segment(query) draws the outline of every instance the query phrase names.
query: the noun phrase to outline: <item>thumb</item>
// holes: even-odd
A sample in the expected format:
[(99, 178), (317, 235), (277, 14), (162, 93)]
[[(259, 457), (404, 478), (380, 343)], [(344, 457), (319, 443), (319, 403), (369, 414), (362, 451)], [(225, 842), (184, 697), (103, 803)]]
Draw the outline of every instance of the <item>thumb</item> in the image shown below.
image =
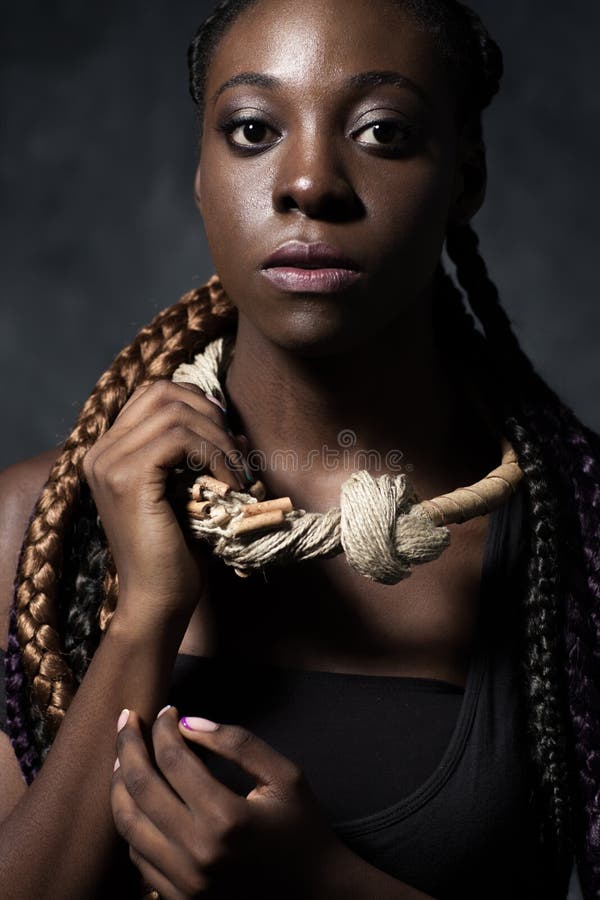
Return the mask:
[(188, 740), (206, 747), (215, 753), (236, 764), (255, 779), (260, 786), (276, 789), (278, 794), (286, 794), (286, 788), (291, 789), (301, 779), (302, 771), (297, 764), (280, 753), (265, 741), (241, 726), (215, 723), (203, 718), (191, 717), (184, 717), (179, 720), (180, 733)]

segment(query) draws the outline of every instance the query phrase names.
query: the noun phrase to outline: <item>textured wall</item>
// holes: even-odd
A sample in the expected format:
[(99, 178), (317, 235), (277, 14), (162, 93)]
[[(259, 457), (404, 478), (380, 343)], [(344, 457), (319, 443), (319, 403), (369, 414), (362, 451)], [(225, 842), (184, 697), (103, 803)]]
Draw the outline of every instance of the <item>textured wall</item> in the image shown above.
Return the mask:
[[(110, 2), (66, 0), (15, 0), (1, 3), (3, 31), (0, 40), (2, 142), (0, 164), (2, 203), (2, 288), (0, 296), (0, 370), (2, 426), (0, 466), (42, 451), (65, 438), (83, 401), (114, 356), (155, 313), (212, 273), (191, 188), (195, 161), (193, 107), (187, 93), (185, 49), (197, 23), (213, 5), (199, 0)], [(476, 220), (484, 254), (520, 339), (544, 376), (586, 423), (600, 430), (598, 353), (600, 313), (596, 260), (600, 127), (596, 36), (600, 25), (600, 5), (582, 2), (569, 10), (557, 0), (478, 0), (473, 4), (503, 48), (507, 70), (502, 92), (486, 116), (490, 181), (486, 205)]]

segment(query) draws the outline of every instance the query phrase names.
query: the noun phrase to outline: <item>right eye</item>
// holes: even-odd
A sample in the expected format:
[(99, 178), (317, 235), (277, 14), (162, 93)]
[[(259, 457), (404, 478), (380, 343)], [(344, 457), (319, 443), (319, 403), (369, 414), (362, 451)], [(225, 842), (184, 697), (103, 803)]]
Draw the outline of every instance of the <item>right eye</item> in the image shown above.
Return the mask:
[(263, 120), (248, 117), (244, 118), (237, 117), (230, 120), (219, 127), (219, 130), (225, 133), (229, 144), (234, 147), (244, 149), (260, 148), (266, 146), (273, 142), (267, 141), (267, 136), (269, 132), (276, 134)]

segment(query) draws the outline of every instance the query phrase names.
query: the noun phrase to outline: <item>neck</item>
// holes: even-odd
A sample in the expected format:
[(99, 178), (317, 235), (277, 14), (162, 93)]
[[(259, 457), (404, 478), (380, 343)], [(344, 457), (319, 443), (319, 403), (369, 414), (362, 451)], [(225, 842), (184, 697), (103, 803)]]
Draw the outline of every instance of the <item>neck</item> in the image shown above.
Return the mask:
[(225, 379), (233, 429), (248, 436), (251, 451), (259, 450), (260, 475), (276, 493), (296, 486), (316, 484), (321, 492), (329, 486), (333, 494), (354, 470), (367, 469), (373, 475), (405, 473), (422, 498), (438, 494), (484, 476), (490, 469), (484, 468), (491, 459), (491, 468), (500, 463), (497, 444), (482, 445), (482, 424), (474, 424), (473, 417), (445, 369), (434, 339), (431, 294), (375, 336), (349, 351), (326, 357), (304, 357), (278, 346), (261, 334), (247, 317), (240, 314), (234, 355)]

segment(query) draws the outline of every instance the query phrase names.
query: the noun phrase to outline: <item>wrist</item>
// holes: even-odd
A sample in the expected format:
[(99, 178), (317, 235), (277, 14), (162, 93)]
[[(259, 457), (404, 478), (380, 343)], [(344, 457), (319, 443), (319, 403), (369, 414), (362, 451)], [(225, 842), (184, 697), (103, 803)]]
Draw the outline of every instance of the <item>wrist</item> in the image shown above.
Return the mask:
[(315, 890), (311, 892), (311, 900), (372, 900), (376, 897), (380, 900), (435, 900), (430, 895), (425, 894), (370, 864), (367, 860), (355, 853), (339, 839), (321, 868), (322, 876), (318, 879), (319, 883)]
[(316, 878), (310, 892), (312, 900), (358, 900), (364, 896), (362, 889), (362, 874), (358, 871), (362, 860), (355, 854), (336, 836), (329, 849), (320, 860), (316, 868)]
[[(186, 631), (190, 616), (178, 615), (167, 612), (163, 615), (143, 616), (133, 609), (129, 609), (125, 597), (121, 597), (118, 605), (111, 619), (105, 638), (110, 636), (111, 642), (117, 642), (126, 649), (133, 649), (139, 647), (143, 647), (150, 651), (155, 648), (163, 652), (171, 648), (176, 654)], [(138, 610), (140, 605), (138, 597), (136, 604)]]

